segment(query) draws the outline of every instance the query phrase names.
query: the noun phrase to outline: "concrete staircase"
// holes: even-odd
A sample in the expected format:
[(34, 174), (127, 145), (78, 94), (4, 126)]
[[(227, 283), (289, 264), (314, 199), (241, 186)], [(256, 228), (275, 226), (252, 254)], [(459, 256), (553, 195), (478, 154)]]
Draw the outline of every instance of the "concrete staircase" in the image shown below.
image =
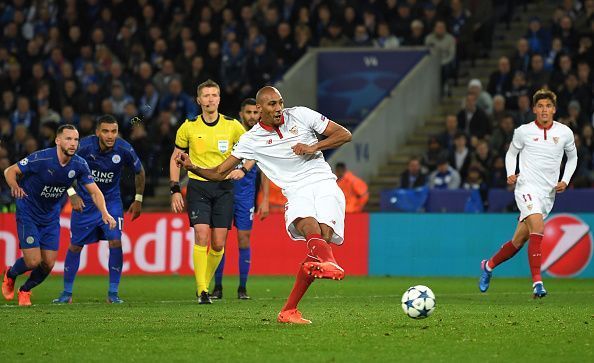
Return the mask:
[(370, 199), (366, 208), (369, 211), (380, 211), (380, 194), (382, 190), (398, 187), (400, 175), (406, 168), (409, 159), (413, 156), (420, 156), (424, 154), (429, 136), (437, 134), (445, 130), (445, 117), (449, 114), (456, 114), (461, 108), (461, 103), (466, 94), (468, 81), (474, 78), (479, 78), (486, 89), (490, 73), (496, 70), (499, 57), (505, 55), (512, 56), (517, 40), (524, 35), (528, 26), (528, 20), (531, 16), (539, 14), (547, 16), (553, 12), (553, 7), (549, 2), (540, 1), (529, 4), (525, 13), (522, 8), (518, 7), (516, 17), (507, 30), (505, 24), (496, 24), (492, 51), (488, 59), (476, 59), (474, 66), (468, 61), (461, 62), (457, 85), (452, 88), (451, 97), (444, 97), (440, 105), (431, 116), (427, 118), (424, 125), (418, 127), (408, 140), (405, 146), (395, 151), (386, 164), (379, 167), (378, 172), (369, 182)]

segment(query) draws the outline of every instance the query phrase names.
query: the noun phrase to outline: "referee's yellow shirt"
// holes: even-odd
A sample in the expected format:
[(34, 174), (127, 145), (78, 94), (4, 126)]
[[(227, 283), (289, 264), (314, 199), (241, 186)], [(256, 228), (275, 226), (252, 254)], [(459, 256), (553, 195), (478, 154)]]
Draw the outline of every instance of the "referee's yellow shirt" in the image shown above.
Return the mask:
[[(187, 119), (177, 130), (175, 142), (176, 147), (188, 151), (191, 160), (193, 164), (203, 168), (212, 168), (217, 166), (223, 162), (231, 153), (233, 147), (238, 141), (240, 137), (246, 131), (241, 123), (237, 120), (219, 113), (217, 120), (213, 123), (209, 124), (205, 123), (201, 114), (194, 119)], [(189, 172), (189, 178), (203, 181), (207, 180), (193, 173)]]

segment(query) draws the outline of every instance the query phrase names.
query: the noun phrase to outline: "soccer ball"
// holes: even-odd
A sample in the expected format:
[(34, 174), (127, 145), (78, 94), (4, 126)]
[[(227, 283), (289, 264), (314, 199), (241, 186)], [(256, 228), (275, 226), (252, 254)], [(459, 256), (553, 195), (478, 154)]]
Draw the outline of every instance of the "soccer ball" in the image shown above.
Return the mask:
[(422, 285), (416, 285), (406, 290), (401, 299), (402, 307), (405, 314), (414, 319), (422, 319), (432, 314), (436, 306), (435, 295), (429, 287)]

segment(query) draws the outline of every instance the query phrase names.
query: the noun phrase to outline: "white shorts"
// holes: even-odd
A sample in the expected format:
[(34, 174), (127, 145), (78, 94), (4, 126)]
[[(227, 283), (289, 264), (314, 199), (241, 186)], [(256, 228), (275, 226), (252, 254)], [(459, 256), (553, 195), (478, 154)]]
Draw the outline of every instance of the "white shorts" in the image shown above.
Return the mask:
[(330, 242), (340, 245), (344, 241), (345, 199), (344, 194), (334, 179), (328, 179), (305, 186), (288, 190), (283, 190), (283, 194), (287, 197), (287, 202), (285, 206), (285, 221), (287, 233), (294, 240), (301, 240), (305, 241), (306, 239), (295, 227), (293, 222), (298, 218), (313, 217), (320, 223), (326, 224), (333, 229), (333, 235)]
[(520, 212), (519, 221), (523, 221), (529, 216), (533, 214), (542, 214), (543, 219), (547, 218), (553, 207), (554, 203), (554, 197), (541, 196), (524, 191), (515, 191), (515, 197), (516, 203)]

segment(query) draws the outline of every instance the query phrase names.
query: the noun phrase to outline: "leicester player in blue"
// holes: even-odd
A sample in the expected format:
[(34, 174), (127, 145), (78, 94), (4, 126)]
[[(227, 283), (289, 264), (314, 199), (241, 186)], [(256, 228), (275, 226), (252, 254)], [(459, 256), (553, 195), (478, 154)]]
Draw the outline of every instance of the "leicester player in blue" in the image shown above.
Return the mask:
[(90, 202), (91, 198), (84, 188), (77, 187), (68, 191), (72, 203), (73, 209), (71, 220), (71, 242), (66, 257), (64, 267), (64, 290), (54, 303), (71, 303), (74, 281), (79, 268), (81, 251), (86, 244), (94, 243), (100, 240), (107, 240), (109, 245), (109, 255), (108, 264), (109, 276), (108, 303), (122, 303), (118, 293), (123, 264), (123, 254), (121, 241), (123, 222), (123, 208), (120, 193), (120, 180), (122, 169), (126, 166), (132, 168), (135, 173), (135, 180), (136, 196), (128, 211), (134, 220), (140, 215), (145, 185), (145, 173), (142, 165), (132, 146), (124, 140), (118, 137), (118, 122), (112, 115), (104, 115), (98, 118), (96, 128), (96, 135), (86, 137), (81, 140), (77, 155), (86, 160), (95, 181), (105, 196), (108, 211), (117, 220), (117, 227), (112, 230), (107, 229), (101, 222), (100, 211)]
[[(256, 191), (256, 182), (258, 170), (254, 161), (246, 161), (241, 168), (231, 173), (229, 179), (236, 179), (234, 182), (234, 224), (237, 229), (239, 253), (239, 286), (237, 292), (238, 298), (243, 300), (250, 299), (246, 287), (251, 261), (250, 237), (252, 228), (254, 211), (254, 206)], [(239, 114), (240, 120), (246, 131), (251, 129), (260, 119), (260, 112), (256, 106), (256, 100), (252, 98), (248, 98), (242, 102)], [(215, 273), (215, 286), (211, 296), (212, 299), (222, 299), (222, 282), (225, 259), (224, 255)], [(261, 219), (265, 219), (269, 212), (268, 193), (269, 189), (267, 177), (262, 173), (261, 178), (264, 198), (258, 210)]]
[(11, 190), (12, 195), (16, 200), (16, 216), (19, 244), (23, 256), (4, 272), (2, 291), (5, 300), (12, 300), (14, 296), (14, 287), (17, 276), (32, 271), (28, 279), (20, 288), (18, 292), (19, 305), (24, 306), (31, 305), (31, 289), (42, 283), (52, 270), (56, 259), (59, 246), (60, 222), (60, 212), (67, 189), (75, 181), (85, 188), (100, 212), (101, 223), (115, 229), (116, 221), (107, 211), (103, 194), (94, 181), (88, 166), (84, 159), (75, 154), (79, 143), (79, 133), (73, 125), (63, 125), (58, 128), (56, 136), (56, 147), (35, 152), (11, 166), (4, 171), (5, 179)]

